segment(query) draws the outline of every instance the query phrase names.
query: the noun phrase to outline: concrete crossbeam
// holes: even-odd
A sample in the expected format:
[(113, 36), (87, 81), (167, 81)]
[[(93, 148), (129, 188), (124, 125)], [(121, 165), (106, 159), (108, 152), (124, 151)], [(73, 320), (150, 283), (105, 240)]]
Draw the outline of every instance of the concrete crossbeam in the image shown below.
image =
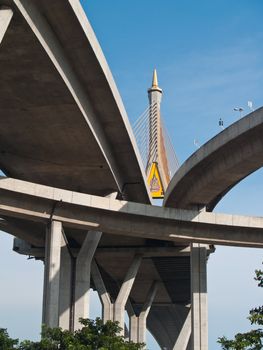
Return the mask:
[(8, 8), (0, 7), (0, 45), (2, 41), (8, 27), (13, 15), (13, 11), (12, 10)]
[[(125, 247), (107, 247), (99, 246), (96, 250), (96, 256), (112, 256), (122, 257), (133, 256), (136, 254), (140, 254), (144, 257), (165, 257), (172, 256), (170, 257), (183, 256), (190, 256), (190, 246), (174, 247), (162, 247), (164, 246), (156, 247), (127, 246)], [(38, 258), (44, 258), (44, 248), (36, 248), (31, 245), (24, 240), (18, 238), (14, 238), (13, 250), (19, 254), (24, 255), (32, 256)], [(73, 257), (77, 257), (79, 250), (78, 248), (71, 248), (71, 253)], [(208, 249), (208, 254), (213, 253), (216, 249)], [(0, 227), (1, 229), (1, 222)], [(5, 229), (2, 230), (5, 231)]]
[(54, 220), (62, 222), (64, 226), (88, 230), (97, 230), (118, 235), (150, 238), (187, 243), (196, 242), (200, 243), (257, 247), (263, 247), (263, 217), (256, 217), (229, 215), (159, 207), (117, 200), (68, 191), (9, 178), (1, 178), (0, 183), (0, 214), (7, 216), (45, 223), (49, 222), (51, 215)]

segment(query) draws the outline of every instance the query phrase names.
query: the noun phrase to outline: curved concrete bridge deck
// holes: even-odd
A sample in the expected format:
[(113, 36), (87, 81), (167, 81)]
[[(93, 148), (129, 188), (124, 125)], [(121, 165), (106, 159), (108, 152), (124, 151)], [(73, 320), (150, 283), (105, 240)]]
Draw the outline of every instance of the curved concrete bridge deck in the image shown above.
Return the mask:
[[(150, 200), (141, 163), (125, 110), (106, 61), (92, 29), (78, 0), (59, 1), (43, 0), (0, 0), (1, 9), (9, 8), (13, 14), (6, 22), (6, 28), (0, 24), (0, 75), (0, 166), (6, 175), (22, 180), (79, 192), (102, 196), (110, 196), (116, 192), (119, 198), (141, 203), (150, 203)], [(96, 259), (108, 291), (113, 299), (117, 297), (118, 292), (135, 254), (141, 254), (143, 258), (130, 298), (134, 310), (140, 310), (147, 297), (147, 293), (155, 280), (161, 282), (148, 318), (148, 326), (162, 347), (172, 348), (189, 309), (190, 297), (190, 282), (189, 249), (179, 243), (148, 239), (144, 237), (117, 237), (104, 232), (96, 252)], [(4, 220), (0, 222), (1, 229), (25, 240), (31, 244), (31, 253), (39, 258), (44, 258), (43, 250), (46, 232), (46, 224), (3, 215)], [(64, 231), (71, 249), (79, 251), (86, 236), (86, 230), (65, 227)]]
[(190, 157), (186, 161), (177, 172), (171, 181), (165, 195), (164, 205), (168, 207), (183, 208), (206, 208), (207, 211), (212, 211), (216, 205), (229, 190), (244, 178), (258, 169), (263, 166), (263, 106), (233, 124), (214, 137), (201, 147)]
[[(45, 240), (49, 245), (53, 230), (64, 243), (60, 251), (62, 260), (69, 261), (64, 248), (68, 248), (79, 265), (81, 274), (86, 258), (95, 252), (96, 265), (92, 283), (100, 292), (110, 312), (115, 302), (114, 308), (123, 307), (124, 298), (123, 283), (128, 278), (129, 299), (126, 304), (133, 322), (140, 313), (148, 316), (147, 325), (161, 346), (168, 350), (188, 347), (180, 342), (173, 348), (177, 338), (189, 339), (189, 310), (191, 299), (190, 276), (190, 261), (189, 234), (200, 226), (209, 234), (214, 231), (214, 238), (206, 238), (205, 243), (215, 243), (217, 228), (216, 215), (209, 213), (191, 213), (193, 221), (189, 220), (189, 213), (177, 222), (176, 211), (145, 206), (150, 203), (144, 173), (124, 107), (103, 54), (79, 1), (23, 0), (0, 0), (0, 8), (10, 8), (6, 21), (6, 28), (0, 24), (0, 115), (0, 167), (9, 176), (14, 177), (13, 190), (4, 186), (11, 179), (1, 180), (1, 215), (0, 228), (32, 244), (24, 251), (51, 263), (53, 258), (58, 269), (53, 276), (54, 283), (59, 283), (59, 263), (55, 257), (45, 256)], [(261, 110), (258, 110), (250, 119), (237, 127), (227, 129), (212, 141), (213, 146), (204, 146), (178, 171), (168, 189), (164, 205), (185, 208), (206, 207), (209, 211), (229, 188), (259, 165), (262, 145), (260, 138)], [(257, 239), (251, 242), (252, 235), (259, 236), (262, 224), (259, 217), (258, 228), (246, 218), (224, 217), (227, 233), (242, 231), (243, 244), (257, 244)], [(114, 203), (129, 208), (116, 213), (107, 211), (105, 205), (116, 199), (116, 192), (119, 198), (142, 204), (138, 205)], [(81, 214), (83, 207), (89, 207), (84, 216), (87, 221), (80, 225), (72, 224), (75, 204), (80, 204), (76, 214)], [(59, 305), (62, 316), (60, 321), (63, 327), (69, 325), (68, 306)], [(76, 284), (76, 311), (85, 292), (81, 291), (81, 283)], [(19, 192), (19, 180), (30, 181), (28, 193)], [(69, 193), (74, 193), (85, 202), (75, 203), (67, 202)], [(45, 305), (44, 312), (50, 323), (54, 322), (55, 311), (48, 312), (49, 305)], [(144, 233), (143, 224), (152, 220), (154, 230)], [(61, 264), (61, 284), (70, 282), (64, 280), (66, 264)], [(109, 221), (116, 214), (120, 215), (123, 224)], [(30, 209), (34, 209), (43, 204), (40, 212), (28, 216)], [(18, 207), (12, 207), (11, 201), (25, 210), (22, 215)], [(69, 218), (62, 217), (69, 208), (71, 213)], [(37, 188), (39, 201), (35, 199), (33, 191)], [(245, 236), (251, 225), (249, 241)], [(87, 206), (91, 194), (93, 206)], [(229, 148), (235, 150), (236, 157), (229, 152)], [(166, 229), (162, 231), (161, 223), (165, 224)], [(104, 291), (110, 295), (106, 300)], [(46, 198), (52, 192), (53, 198)], [(96, 201), (103, 203), (101, 208)], [(110, 197), (102, 199), (95, 196)], [(148, 209), (151, 215), (145, 215)], [(50, 293), (46, 285), (45, 292)], [(180, 231), (188, 234), (187, 238)]]
[(127, 195), (130, 200), (146, 203), (150, 202), (145, 183), (144, 174), (131, 129), (123, 104), (106, 61), (79, 1), (15, 1), (1, 0), (0, 5), (10, 7), (14, 13), (1, 45), (0, 66), (1, 66), (0, 105), (1, 120), (0, 139), (0, 166), (5, 173), (17, 178), (87, 193), (105, 196), (113, 192), (119, 192), (121, 197)]

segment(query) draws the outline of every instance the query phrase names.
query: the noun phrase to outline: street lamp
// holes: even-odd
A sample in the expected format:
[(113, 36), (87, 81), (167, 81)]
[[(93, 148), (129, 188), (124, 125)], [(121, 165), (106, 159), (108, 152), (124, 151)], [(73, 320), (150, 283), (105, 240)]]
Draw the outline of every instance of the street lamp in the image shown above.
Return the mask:
[(240, 119), (242, 116), (242, 112), (245, 110), (241, 107), (238, 107), (234, 108), (234, 111), (238, 111), (240, 114)]

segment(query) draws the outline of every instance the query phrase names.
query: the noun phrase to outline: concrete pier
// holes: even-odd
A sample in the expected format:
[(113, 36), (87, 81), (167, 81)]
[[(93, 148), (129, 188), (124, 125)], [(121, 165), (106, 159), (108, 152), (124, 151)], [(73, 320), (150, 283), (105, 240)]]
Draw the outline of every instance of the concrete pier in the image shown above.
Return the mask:
[(101, 232), (93, 231), (89, 231), (86, 236), (85, 240), (76, 259), (75, 270), (75, 279), (74, 302), (74, 330), (81, 328), (81, 324), (79, 322), (79, 318), (88, 318), (89, 314), (89, 298), (90, 286), (91, 264), (92, 260), (96, 249), (102, 234)]
[(158, 287), (158, 282), (154, 281), (150, 288), (145, 302), (142, 308), (142, 309), (138, 315), (133, 314), (130, 318), (130, 340), (134, 342), (142, 343), (146, 343), (146, 325), (147, 317), (148, 315), (156, 294)]
[(194, 350), (208, 350), (208, 325), (207, 302), (207, 271), (206, 267), (207, 263), (207, 255), (206, 246), (201, 244), (193, 243), (191, 246), (191, 279), (192, 301), (191, 311), (192, 319), (192, 336), (191, 334), (192, 348)]
[(140, 255), (136, 255), (138, 256), (135, 256), (122, 284), (116, 300), (114, 304), (114, 321), (118, 321), (120, 325), (124, 332), (124, 326), (125, 306), (126, 304), (133, 285), (135, 280), (136, 275), (140, 266), (141, 261), (142, 257)]
[(62, 237), (61, 254), (60, 275), (59, 298), (59, 326), (63, 329), (72, 329), (72, 322), (71, 324), (72, 316), (72, 307), (71, 309), (72, 301), (72, 290), (73, 268), (73, 259), (67, 243), (65, 235), (63, 233)]
[(61, 222), (56, 221), (52, 221), (50, 225), (48, 226), (46, 234), (45, 257), (45, 268), (44, 281), (43, 310), (43, 314), (42, 323), (47, 325), (51, 327), (59, 327), (59, 308), (60, 274), (61, 255), (62, 235), (62, 226)]
[(51, 327), (59, 327), (66, 329), (76, 330), (80, 328), (79, 318), (89, 318), (89, 303), (90, 281), (91, 262), (102, 233), (95, 231), (89, 231), (86, 235), (84, 242), (77, 256), (73, 256), (69, 246), (63, 233), (62, 223), (57, 221), (52, 221), (48, 227), (46, 235), (45, 256), (45, 273), (44, 284), (43, 307), (43, 323)]

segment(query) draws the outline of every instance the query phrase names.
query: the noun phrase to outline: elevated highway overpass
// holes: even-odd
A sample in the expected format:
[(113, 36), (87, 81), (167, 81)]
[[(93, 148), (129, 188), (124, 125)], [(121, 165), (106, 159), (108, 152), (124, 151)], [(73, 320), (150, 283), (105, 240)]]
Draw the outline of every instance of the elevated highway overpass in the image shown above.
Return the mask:
[[(104, 306), (104, 316), (122, 321), (123, 312), (117, 312), (119, 307), (123, 311), (125, 304), (131, 318), (132, 339), (138, 340), (134, 334), (140, 312), (146, 308), (147, 326), (163, 349), (191, 349), (191, 344), (187, 345), (190, 335), (189, 321), (191, 298), (190, 240), (161, 236), (142, 234), (133, 235), (123, 227), (123, 235), (118, 235), (108, 223), (103, 226), (103, 235), (98, 225), (80, 226), (62, 224), (56, 215), (65, 199), (59, 200), (59, 196), (68, 191), (77, 193), (86, 205), (87, 195), (106, 197), (108, 201), (122, 200), (139, 203), (143, 206), (151, 202), (142, 165), (124, 107), (104, 56), (79, 1), (15, 0), (0, 0), (1, 13), (8, 13), (6, 25), (1, 26), (0, 67), (1, 78), (0, 89), (0, 167), (7, 176), (31, 183), (32, 188), (38, 188), (39, 199), (56, 189), (58, 195), (49, 208), (46, 220), (29, 219), (16, 211), (15, 216), (6, 210), (13, 192), (14, 199), (23, 203), (24, 198), (31, 209), (39, 202), (32, 203), (33, 193), (21, 193), (15, 184), (12, 191), (2, 188), (1, 217), (0, 228), (26, 241), (28, 245), (14, 247), (19, 251), (30, 254), (46, 261), (44, 321), (51, 325), (58, 324), (65, 328), (78, 328), (77, 316), (87, 316), (88, 306), (85, 301), (89, 287), (89, 271), (93, 253), (92, 286), (98, 290)], [(188, 170), (199, 166), (198, 161), (188, 169), (184, 164), (173, 179), (166, 194), (165, 206), (180, 208), (204, 208), (207, 199), (191, 201), (200, 188), (206, 189), (206, 181), (190, 194), (195, 177), (202, 175), (202, 169), (187, 180)], [(202, 252), (202, 269), (213, 246), (193, 246), (198, 253)], [(227, 190), (223, 186), (209, 197), (208, 210), (212, 208), (213, 199)], [(75, 270), (77, 283), (72, 287), (72, 260), (80, 269)], [(246, 219), (242, 218), (237, 230), (247, 232)], [(47, 300), (57, 297), (57, 315)], [(48, 254), (53, 243), (57, 254)], [(188, 202), (184, 201), (188, 183), (189, 187)], [(252, 225), (251, 229), (255, 233), (260, 230)], [(74, 287), (77, 300), (72, 299)], [(135, 211), (143, 208), (134, 204)], [(200, 263), (194, 253), (193, 261)], [(58, 292), (52, 294), (50, 286)], [(152, 209), (159, 213), (164, 209)], [(237, 182), (233, 176), (232, 186)], [(212, 153), (217, 151), (217, 142)], [(205, 171), (210, 168), (205, 162)], [(182, 184), (176, 185), (180, 177)], [(54, 238), (61, 237), (61, 243)], [(200, 349), (195, 344), (193, 350)], [(53, 271), (52, 264), (57, 268)], [(170, 211), (166, 208), (164, 214)]]
[[(6, 26), (1, 27), (0, 68), (1, 75), (0, 94), (0, 112), (1, 116), (0, 139), (0, 167), (6, 175), (22, 180), (79, 192), (102, 196), (113, 196), (118, 198), (141, 203), (151, 203), (146, 183), (144, 173), (125, 110), (107, 63), (79, 1), (22, 1), (0, 0), (1, 10), (11, 9), (12, 15)], [(130, 297), (133, 306), (140, 310), (149, 289), (155, 279), (161, 282), (148, 318), (148, 324), (157, 339), (163, 346), (174, 343), (184, 319), (190, 302), (190, 272), (189, 249), (181, 253), (176, 243), (137, 237), (116, 237), (104, 231), (95, 256), (108, 291), (114, 301), (135, 253), (141, 253), (145, 258), (142, 263)], [(44, 259), (43, 249), (45, 244), (46, 225), (39, 223), (2, 215), (1, 229), (27, 241), (35, 250), (42, 249), (40, 258)], [(79, 251), (86, 236), (86, 230), (64, 229), (70, 249)], [(169, 319), (164, 318), (165, 309), (169, 310)], [(179, 312), (170, 313), (170, 306)]]

